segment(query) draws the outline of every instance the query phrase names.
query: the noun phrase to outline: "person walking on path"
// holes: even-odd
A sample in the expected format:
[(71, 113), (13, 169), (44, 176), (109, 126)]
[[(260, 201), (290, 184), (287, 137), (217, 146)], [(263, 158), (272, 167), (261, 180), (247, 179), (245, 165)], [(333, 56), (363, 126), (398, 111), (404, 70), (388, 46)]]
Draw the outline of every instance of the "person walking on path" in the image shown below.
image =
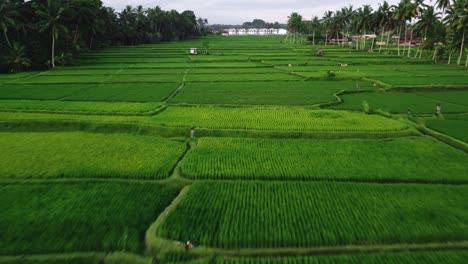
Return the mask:
[(440, 116), (441, 114), (441, 106), (439, 102), (436, 106), (435, 110), (435, 114), (436, 116)]

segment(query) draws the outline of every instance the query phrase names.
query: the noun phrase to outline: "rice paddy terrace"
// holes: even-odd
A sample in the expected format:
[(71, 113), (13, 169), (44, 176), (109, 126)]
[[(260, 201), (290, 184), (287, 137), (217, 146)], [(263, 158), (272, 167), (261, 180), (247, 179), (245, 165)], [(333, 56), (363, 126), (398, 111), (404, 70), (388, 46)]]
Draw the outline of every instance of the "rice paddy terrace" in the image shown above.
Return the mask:
[[(286, 44), (281, 37), (209, 37), (209, 54), (204, 54), (203, 40), (131, 47), (114, 47), (83, 54), (76, 65), (50, 71), (0, 75), (0, 212), (0, 263), (197, 263), (240, 264), (323, 263), (468, 263), (468, 69), (452, 65), (433, 64), (423, 59), (397, 56), (393, 50), (371, 53), (333, 46), (323, 46), (323, 56), (315, 56), (315, 47)], [(201, 55), (188, 55), (189, 48), (199, 48)], [(442, 115), (434, 116), (436, 104), (441, 105)], [(189, 239), (195, 247), (187, 251), (184, 244)]]

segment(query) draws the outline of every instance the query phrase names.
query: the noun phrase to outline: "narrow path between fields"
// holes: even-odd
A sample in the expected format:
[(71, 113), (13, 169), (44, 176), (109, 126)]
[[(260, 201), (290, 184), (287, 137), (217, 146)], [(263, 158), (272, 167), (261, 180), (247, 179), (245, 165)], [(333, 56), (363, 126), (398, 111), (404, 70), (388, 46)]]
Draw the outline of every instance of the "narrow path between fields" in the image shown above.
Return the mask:
[(162, 101), (167, 104), (170, 100), (174, 98), (185, 86), (187, 74), (189, 73), (190, 69), (188, 69), (184, 72), (184, 76), (183, 76), (181, 85), (171, 94), (169, 96), (166, 100)]

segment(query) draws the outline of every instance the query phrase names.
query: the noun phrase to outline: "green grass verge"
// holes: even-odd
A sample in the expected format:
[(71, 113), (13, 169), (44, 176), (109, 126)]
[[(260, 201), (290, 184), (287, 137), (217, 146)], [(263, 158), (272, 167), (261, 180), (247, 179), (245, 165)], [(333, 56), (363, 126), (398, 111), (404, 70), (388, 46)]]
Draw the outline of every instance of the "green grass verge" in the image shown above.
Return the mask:
[(80, 132), (19, 133), (0, 133), (0, 145), (2, 145), (1, 160), (5, 163), (0, 168), (0, 178), (46, 178), (69, 177), (83, 178), (98, 177), (152, 179), (160, 179), (170, 176), (171, 170), (185, 150), (185, 143), (171, 140), (147, 136), (141, 136), (117, 134), (95, 134)]
[(272, 179), (285, 180), (338, 180), (392, 182), (468, 182), (468, 158), (465, 153), (428, 138), (403, 138), (388, 140), (346, 140), (252, 139), (216, 138), (201, 138), (181, 164), (181, 174), (185, 177), (196, 179), (239, 179), (262, 180)]
[(315, 183), (229, 182), (200, 182), (192, 185), (188, 193), (181, 201), (160, 228), (160, 233), (163, 237), (180, 241), (191, 240), (196, 247), (204, 245), (221, 248), (266, 248), (330, 246), (411, 243), (426, 243), (442, 241), (465, 241), (468, 236), (468, 229), (465, 224), (468, 214), (466, 207), (468, 186), (450, 186), (432, 185), (341, 183)]
[(146, 228), (157, 217), (179, 192), (180, 187), (176, 185), (144, 183), (118, 183), (79, 182), (71, 183), (2, 184), (0, 194), (2, 216), (0, 220), (0, 228), (2, 236), (0, 243), (0, 253), (4, 255), (23, 254), (104, 251), (111, 251), (124, 250), (138, 253), (143, 251), (143, 240)]

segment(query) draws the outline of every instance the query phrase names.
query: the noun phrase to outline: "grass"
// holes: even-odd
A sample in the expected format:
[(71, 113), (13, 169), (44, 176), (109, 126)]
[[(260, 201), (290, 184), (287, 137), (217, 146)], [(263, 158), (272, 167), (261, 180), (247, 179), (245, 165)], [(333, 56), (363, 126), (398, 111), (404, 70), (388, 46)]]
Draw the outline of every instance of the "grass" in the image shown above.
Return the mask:
[(283, 183), (208, 182), (193, 184), (188, 193), (169, 216), (162, 226), (159, 232), (163, 237), (180, 241), (191, 240), (194, 244), (223, 248), (262, 248), (303, 247), (408, 243), (425, 243), (437, 241), (464, 241), (468, 236), (468, 228), (464, 224), (468, 216), (466, 209), (467, 186), (416, 185), (406, 184), (387, 185), (346, 183), (303, 183)]
[(374, 115), (366, 115), (341, 111), (319, 110), (309, 110), (301, 108), (288, 108), (276, 107), (254, 108), (231, 108), (209, 107), (169, 107), (167, 110), (156, 116), (153, 120), (155, 124), (180, 127), (192, 127), (216, 129), (243, 129), (266, 130), (310, 131), (387, 131), (404, 130), (408, 126), (402, 122)]
[(410, 77), (412, 78), (404, 77), (384, 77), (377, 79), (383, 82), (394, 86), (405, 87), (413, 87), (436, 86), (442, 86), (451, 85), (464, 86), (462, 87), (468, 86), (467, 80), (467, 76), (460, 75), (462, 76), (432, 76)]
[(0, 195), (2, 216), (0, 220), (0, 231), (2, 235), (0, 242), (0, 254), (5, 255), (35, 254), (100, 251), (104, 252), (124, 250), (137, 253), (141, 253), (143, 249), (143, 238), (146, 229), (157, 216), (173, 200), (180, 189), (176, 185), (160, 184), (77, 182), (75, 183), (58, 183), (4, 184), (0, 186)]
[(441, 133), (448, 135), (464, 142), (468, 144), (468, 120), (464, 120), (436, 119), (431, 119), (426, 121), (426, 126), (429, 128)]
[(258, 81), (256, 82), (228, 82), (196, 83), (188, 83), (171, 102), (176, 103), (201, 104), (222, 104), (245, 105), (310, 105), (335, 101), (336, 99), (332, 94), (341, 90), (352, 90), (356, 89), (356, 82), (362, 89), (371, 88), (370, 83), (349, 81), (293, 81), (264, 82)]
[(408, 110), (410, 110), (412, 114), (434, 114), (436, 105), (441, 104), (443, 114), (444, 113), (462, 113), (468, 111), (468, 104), (462, 102), (461, 100), (468, 95), (468, 91), (452, 91), (448, 92), (423, 92), (413, 93), (391, 92), (379, 92), (357, 93), (340, 95), (344, 103), (328, 107), (332, 109), (345, 110), (352, 110), (363, 111), (362, 102), (366, 101), (372, 109), (376, 110), (380, 109), (389, 112), (399, 114), (407, 114)]
[(96, 85), (86, 84), (68, 84), (70, 85), (56, 84), (52, 85), (48, 84), (49, 85), (4, 85), (0, 86), (0, 99), (19, 99), (42, 100), (56, 100), (61, 99), (65, 97), (70, 96), (76, 93), (84, 92), (92, 88), (96, 87)]
[(147, 83), (143, 84), (102, 84), (98, 86), (72, 94), (63, 98), (63, 100), (72, 101), (103, 101), (126, 102), (160, 102), (164, 100), (178, 88), (179, 84), (177, 83)]
[(304, 79), (299, 76), (280, 72), (277, 73), (266, 73), (246, 74), (242, 73), (224, 74), (188, 74), (186, 78), (187, 82), (215, 82), (236, 81), (275, 81), (296, 80), (300, 80)]
[(0, 110), (9, 111), (56, 112), (71, 112), (97, 114), (141, 114), (159, 109), (163, 105), (160, 103), (140, 103), (118, 102), (90, 102), (86, 101), (78, 102), (52, 101), (34, 100), (0, 100)]
[(402, 138), (390, 140), (343, 140), (267, 139), (219, 138), (202, 138), (182, 163), (181, 168), (181, 175), (193, 179), (291, 180), (340, 180), (390, 182), (468, 182), (468, 157), (462, 152), (431, 139), (423, 138)]
[(1, 133), (0, 141), (2, 146), (1, 159), (4, 163), (0, 170), (0, 177), (5, 178), (101, 178), (105, 177), (118, 178), (159, 179), (168, 177), (174, 165), (185, 150), (185, 143), (176, 141), (146, 136), (140, 136), (117, 134), (94, 134), (79, 132), (64, 132), (38, 133)]
[(291, 263), (314, 264), (335, 264), (339, 263), (348, 264), (366, 264), (377, 263), (400, 264), (415, 264), (419, 263), (424, 264), (435, 264), (444, 263), (463, 264), (468, 257), (468, 251), (459, 250), (457, 251), (433, 251), (411, 252), (382, 253), (364, 254), (337, 255), (323, 256), (299, 256), (277, 257), (262, 257), (240, 258), (224, 258), (220, 257), (216, 259), (215, 264), (278, 264)]

